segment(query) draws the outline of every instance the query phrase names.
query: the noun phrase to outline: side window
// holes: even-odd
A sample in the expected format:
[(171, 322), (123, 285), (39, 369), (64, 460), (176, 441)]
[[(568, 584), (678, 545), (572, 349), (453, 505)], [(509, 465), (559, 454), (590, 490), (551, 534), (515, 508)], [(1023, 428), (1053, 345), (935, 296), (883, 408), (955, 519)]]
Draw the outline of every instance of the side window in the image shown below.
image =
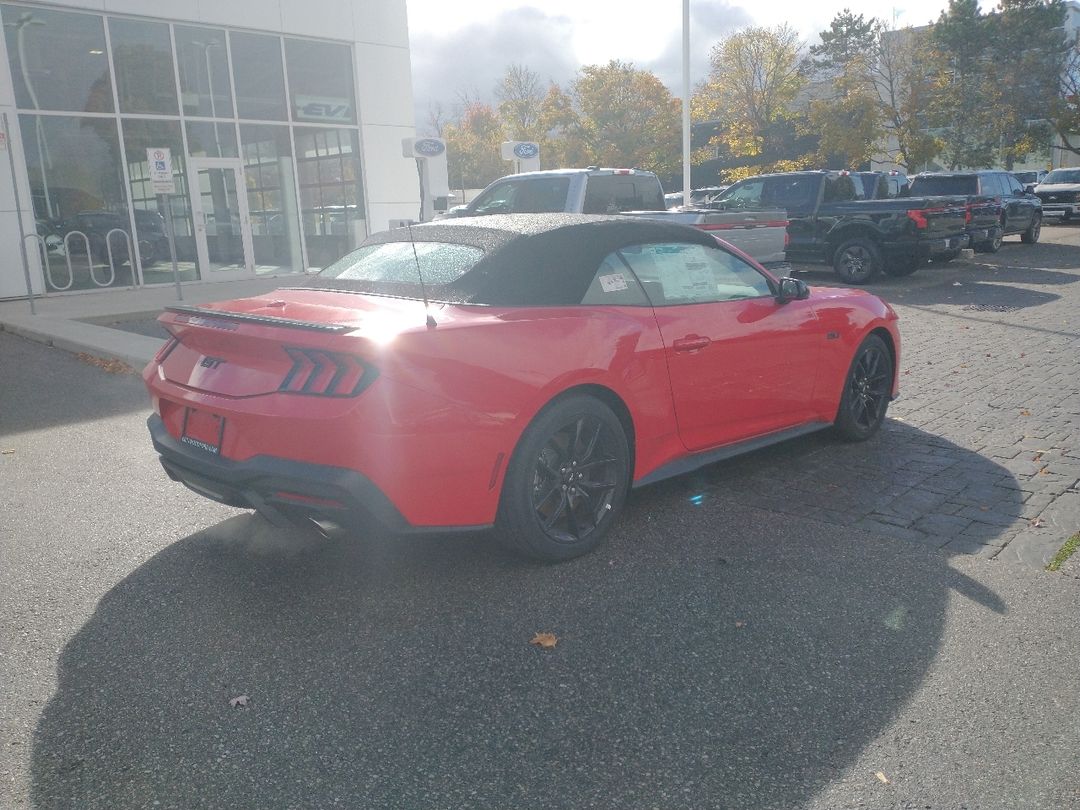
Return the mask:
[(825, 178), (824, 202), (842, 202), (855, 200), (859, 198), (854, 182), (850, 175), (841, 175), (839, 176), (830, 176)]
[(587, 178), (585, 199), (583, 205), (583, 213), (592, 214), (607, 214), (628, 211), (663, 208), (661, 196), (658, 201), (659, 189), (655, 179), (651, 183), (632, 175), (598, 175)]
[(675, 305), (718, 302), (772, 296), (772, 290), (766, 277), (744, 261), (719, 247), (713, 248), (698, 244), (680, 243), (660, 243), (623, 248), (620, 253), (636, 274), (653, 306)]
[(729, 189), (721, 195), (717, 201), (729, 209), (760, 209), (762, 205), (762, 200), (764, 185), (764, 180), (748, 180)]
[(504, 213), (509, 211), (514, 194), (514, 184), (508, 182), (497, 185), (481, 196), (473, 203), (471, 210), (478, 214), (489, 213)]
[(1017, 179), (1011, 175), (1005, 175), (1004, 178), (1009, 187), (1009, 190), (1012, 195), (1024, 195), (1024, 189)]
[(649, 306), (649, 300), (638, 281), (617, 254), (610, 254), (601, 264), (581, 302), (586, 305)]
[(812, 207), (814, 203), (814, 193), (816, 189), (815, 178), (808, 176), (779, 176), (766, 179), (763, 197), (764, 206), (788, 209), (807, 209)]
[(985, 174), (979, 176), (981, 189), (981, 194), (985, 196), (1000, 196), (1007, 192), (1003, 190), (997, 174)]

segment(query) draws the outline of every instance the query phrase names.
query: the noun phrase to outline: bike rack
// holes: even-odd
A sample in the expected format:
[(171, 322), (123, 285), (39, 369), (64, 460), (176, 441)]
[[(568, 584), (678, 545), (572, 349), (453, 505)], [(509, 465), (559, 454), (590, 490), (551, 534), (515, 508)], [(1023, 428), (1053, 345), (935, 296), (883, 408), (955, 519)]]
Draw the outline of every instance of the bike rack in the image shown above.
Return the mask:
[(69, 274), (69, 279), (66, 285), (61, 285), (57, 283), (52, 275), (52, 270), (48, 255), (48, 247), (44, 239), (40, 234), (33, 233), (23, 235), (23, 243), (28, 239), (33, 239), (37, 241), (41, 254), (43, 270), (48, 282), (46, 286), (45, 294), (48, 294), (48, 285), (50, 285), (57, 291), (64, 291), (70, 288), (74, 282), (73, 274), (69, 260), (68, 264)]
[(102, 284), (96, 280), (91, 269), (91, 279), (100, 286), (110, 286), (115, 282), (116, 272), (111, 242), (113, 234), (119, 233), (124, 237), (128, 251), (128, 261), (132, 276), (132, 288), (135, 288), (135, 259), (131, 237), (126, 231), (120, 228), (114, 228), (106, 234), (105, 239), (111, 277), (108, 283)]
[(72, 236), (77, 235), (83, 239), (86, 250), (85, 251), (90, 272), (91, 279), (96, 283), (96, 279), (93, 274), (93, 262), (89, 240), (85, 233), (77, 230), (73, 230), (64, 235), (64, 246), (65, 250), (67, 267), (69, 272), (69, 282), (67, 286), (61, 289), (67, 290), (73, 282), (73, 270), (71, 260), (71, 253), (69, 241)]

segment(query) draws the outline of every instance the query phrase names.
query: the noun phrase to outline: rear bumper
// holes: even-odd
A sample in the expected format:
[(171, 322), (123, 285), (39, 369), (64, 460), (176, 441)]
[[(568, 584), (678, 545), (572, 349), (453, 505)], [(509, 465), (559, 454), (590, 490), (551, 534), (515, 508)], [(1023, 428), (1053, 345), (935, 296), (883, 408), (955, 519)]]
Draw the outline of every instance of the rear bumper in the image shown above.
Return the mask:
[(169, 433), (160, 417), (154, 413), (147, 421), (154, 447), (159, 454), (162, 466), (171, 479), (181, 483), (200, 495), (230, 506), (254, 509), (274, 525), (306, 525), (311, 519), (326, 520), (347, 524), (376, 524), (398, 534), (439, 533), (485, 529), (491, 526), (415, 526), (409, 523), (389, 498), (370, 480), (355, 470), (296, 461), (272, 456), (256, 456), (243, 461), (234, 461), (182, 444)]

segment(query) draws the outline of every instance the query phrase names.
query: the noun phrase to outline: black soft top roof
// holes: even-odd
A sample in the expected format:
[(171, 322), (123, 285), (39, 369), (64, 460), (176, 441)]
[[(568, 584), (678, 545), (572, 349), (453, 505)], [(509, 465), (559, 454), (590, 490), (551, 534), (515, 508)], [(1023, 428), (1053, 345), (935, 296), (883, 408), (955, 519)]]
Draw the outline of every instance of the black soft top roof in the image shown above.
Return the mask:
[(399, 242), (439, 242), (474, 246), (484, 251), (484, 257), (459, 279), (438, 289), (428, 289), (431, 297), (446, 300), (505, 306), (543, 306), (572, 305), (580, 302), (603, 259), (616, 250), (634, 244), (665, 242), (690, 242), (716, 247), (716, 240), (707, 233), (689, 226), (640, 218), (570, 214), (514, 214), (452, 219), (376, 233), (367, 239), (363, 245)]

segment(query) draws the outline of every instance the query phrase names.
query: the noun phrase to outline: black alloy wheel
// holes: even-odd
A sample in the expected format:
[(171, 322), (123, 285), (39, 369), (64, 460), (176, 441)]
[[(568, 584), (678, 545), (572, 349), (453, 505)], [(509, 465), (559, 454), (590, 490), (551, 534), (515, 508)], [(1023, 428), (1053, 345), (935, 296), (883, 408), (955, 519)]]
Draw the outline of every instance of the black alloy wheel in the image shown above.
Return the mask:
[(834, 426), (840, 437), (850, 441), (861, 441), (869, 438), (877, 432), (884, 420), (890, 398), (894, 374), (892, 357), (884, 341), (878, 335), (870, 334), (861, 344), (855, 355), (846, 380)]
[(588, 396), (574, 395), (556, 402), (538, 416), (525, 432), (513, 457), (504, 483), (499, 522), (504, 541), (515, 551), (546, 561), (558, 561), (578, 556), (592, 550), (606, 535), (625, 502), (630, 476), (628, 443), (621, 423), (612, 411), (600, 401)]
[(1032, 221), (1028, 228), (1021, 235), (1021, 241), (1026, 244), (1033, 244), (1038, 242), (1041, 232), (1041, 226), (1042, 214), (1036, 213), (1033, 217)]
[(867, 283), (875, 277), (881, 269), (882, 265), (881, 253), (878, 247), (873, 241), (863, 238), (856, 238), (839, 245), (834, 257), (834, 270), (838, 277), (845, 282), (859, 285)]

